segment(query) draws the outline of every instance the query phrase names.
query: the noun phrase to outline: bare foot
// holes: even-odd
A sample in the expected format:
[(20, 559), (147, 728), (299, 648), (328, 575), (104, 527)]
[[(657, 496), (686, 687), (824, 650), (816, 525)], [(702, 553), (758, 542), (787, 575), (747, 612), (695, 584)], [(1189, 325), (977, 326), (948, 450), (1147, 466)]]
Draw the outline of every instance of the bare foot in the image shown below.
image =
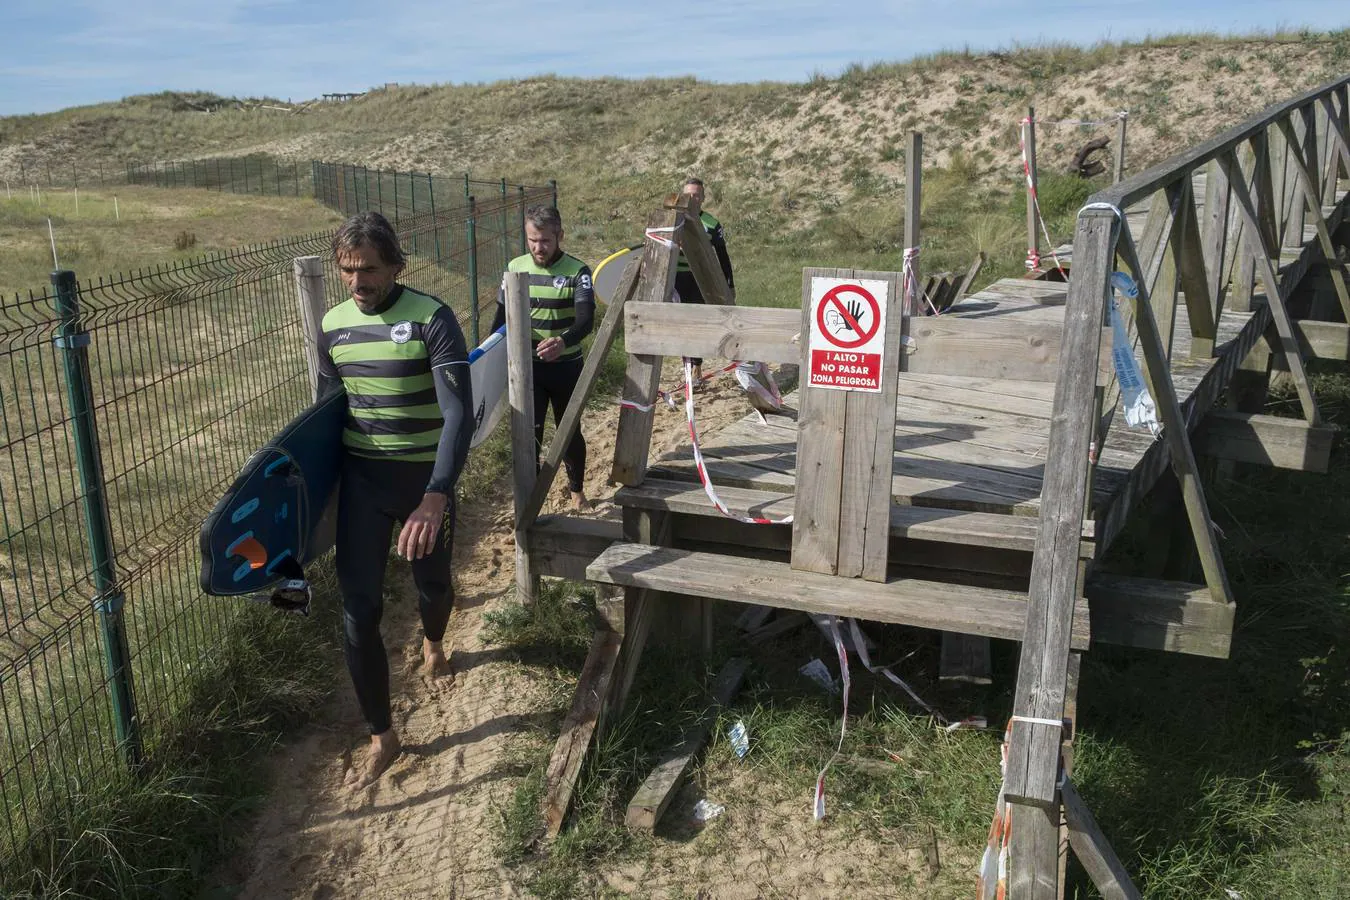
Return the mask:
[(344, 781), (351, 790), (358, 791), (374, 783), (389, 767), (401, 752), (401, 744), (395, 731), (391, 729), (383, 733), (372, 735), (370, 748), (360, 767), (353, 765), (348, 771)]
[(571, 510), (580, 512), (590, 510), (592, 505), (583, 492), (571, 492)]
[(454, 685), (455, 677), (454, 670), (440, 642), (432, 642), (424, 637), (423, 648), (423, 656), (424, 662), (423, 675), (429, 686), (439, 690), (447, 690)]

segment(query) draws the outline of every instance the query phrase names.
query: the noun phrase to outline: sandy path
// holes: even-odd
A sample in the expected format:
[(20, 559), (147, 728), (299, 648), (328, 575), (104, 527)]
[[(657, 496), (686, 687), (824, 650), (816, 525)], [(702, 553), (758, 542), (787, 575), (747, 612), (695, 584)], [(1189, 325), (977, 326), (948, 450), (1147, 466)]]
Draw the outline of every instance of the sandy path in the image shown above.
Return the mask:
[[(494, 854), (496, 814), (526, 770), (511, 759), (510, 742), (547, 712), (540, 692), (502, 650), (482, 643), (483, 612), (511, 602), (512, 577), (509, 493), (499, 489), (460, 510), (455, 561), (456, 610), (449, 625), (458, 680), (450, 692), (434, 690), (412, 668), (419, 659), (420, 633), (409, 569), (392, 560), (383, 631), (390, 656), (395, 723), (406, 751), (379, 783), (355, 795), (341, 785), (344, 755), (364, 743), (364, 726), (345, 676), (336, 687), (334, 708), (324, 725), (313, 727), (277, 755), (277, 785), (231, 878), (248, 898), (505, 897), (522, 895)], [(612, 457), (617, 406), (588, 412), (583, 425), (589, 446), (588, 494), (603, 499), (613, 492), (605, 483)], [(750, 411), (731, 375), (716, 380), (698, 400), (700, 428), (710, 431)], [(687, 440), (683, 412), (661, 406), (655, 423), (653, 457)], [(548, 505), (555, 510), (566, 496), (560, 477)], [(674, 384), (679, 375), (668, 361), (664, 384)], [(614, 514), (613, 507), (602, 501), (594, 515)]]

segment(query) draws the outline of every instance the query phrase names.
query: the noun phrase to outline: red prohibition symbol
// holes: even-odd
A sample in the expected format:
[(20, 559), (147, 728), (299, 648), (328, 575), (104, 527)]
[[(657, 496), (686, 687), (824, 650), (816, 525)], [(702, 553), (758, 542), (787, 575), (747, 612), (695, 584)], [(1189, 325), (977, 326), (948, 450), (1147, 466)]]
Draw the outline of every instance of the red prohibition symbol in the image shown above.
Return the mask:
[[(857, 285), (843, 284), (833, 288), (824, 295), (817, 311), (817, 325), (821, 332), (830, 343), (843, 349), (851, 349), (865, 344), (875, 336), (880, 322), (879, 304), (869, 292)], [(841, 294), (855, 294), (860, 296), (866, 304), (870, 317), (870, 327), (865, 330), (860, 326), (858, 319), (849, 310), (840, 298)], [(855, 335), (855, 339), (845, 339), (832, 333), (826, 325), (825, 318), (826, 311), (832, 305)]]

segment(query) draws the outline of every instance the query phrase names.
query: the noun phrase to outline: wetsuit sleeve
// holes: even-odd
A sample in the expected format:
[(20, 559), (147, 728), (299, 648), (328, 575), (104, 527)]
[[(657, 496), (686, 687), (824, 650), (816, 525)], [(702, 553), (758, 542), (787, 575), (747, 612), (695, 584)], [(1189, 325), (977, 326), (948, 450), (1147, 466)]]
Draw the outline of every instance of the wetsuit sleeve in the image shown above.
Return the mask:
[(497, 306), (489, 333), (493, 333), (504, 326), (506, 321), (506, 315), (504, 303), (499, 302)]
[(719, 261), (723, 273), (729, 288), (734, 290), (733, 271), (726, 244), (724, 227), (719, 223), (716, 229), (712, 232), (710, 239)]
[(576, 277), (573, 299), (575, 323), (563, 333), (562, 338), (565, 346), (569, 348), (577, 345), (591, 332), (594, 320), (595, 304), (591, 269), (587, 266), (582, 266)]
[(329, 348), (327, 332), (321, 331), (317, 341), (318, 347), (317, 398), (323, 398), (335, 390), (339, 390), (343, 387), (339, 372), (332, 360)]
[(451, 310), (447, 306), (437, 311), (423, 330), (423, 338), (427, 348), (437, 400), (444, 422), (431, 477), (426, 488), (427, 493), (452, 493), (467, 456), (474, 426), (471, 410), (471, 386), (466, 341)]

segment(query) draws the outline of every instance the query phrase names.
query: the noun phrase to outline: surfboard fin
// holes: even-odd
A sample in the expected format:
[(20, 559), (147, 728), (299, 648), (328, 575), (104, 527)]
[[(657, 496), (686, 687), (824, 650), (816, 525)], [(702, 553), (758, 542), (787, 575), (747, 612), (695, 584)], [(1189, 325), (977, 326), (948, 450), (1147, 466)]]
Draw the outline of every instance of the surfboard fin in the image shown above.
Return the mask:
[(274, 570), (284, 576), (285, 580), (276, 585), (269, 595), (258, 595), (255, 599), (267, 601), (275, 608), (286, 612), (308, 617), (310, 612), (312, 597), (312, 587), (305, 577), (303, 569), (299, 562), (293, 557), (288, 556), (278, 561)]

